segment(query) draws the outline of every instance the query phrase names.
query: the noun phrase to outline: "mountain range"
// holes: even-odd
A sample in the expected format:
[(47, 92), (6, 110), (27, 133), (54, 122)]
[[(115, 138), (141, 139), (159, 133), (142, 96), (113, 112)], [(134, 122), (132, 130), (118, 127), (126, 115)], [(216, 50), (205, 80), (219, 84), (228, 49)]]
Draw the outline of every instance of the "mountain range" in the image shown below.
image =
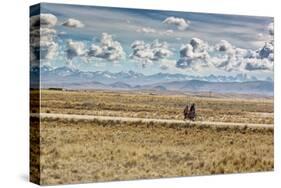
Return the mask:
[(48, 66), (42, 66), (39, 71), (39, 67), (31, 69), (31, 77), (38, 77), (40, 72), (41, 85), (43, 88), (58, 87), (72, 89), (105, 89), (128, 90), (151, 90), (164, 91), (168, 90), (179, 91), (202, 92), (234, 93), (240, 93), (269, 95), (273, 95), (273, 83), (272, 79), (268, 78), (265, 80), (259, 80), (255, 77), (250, 77), (245, 74), (239, 74), (235, 76), (217, 76), (212, 74), (208, 76), (196, 76), (180, 74), (158, 73), (150, 75), (146, 75), (132, 71), (114, 73), (107, 71), (97, 71), (93, 72), (87, 71), (82, 71), (68, 67), (53, 68)]

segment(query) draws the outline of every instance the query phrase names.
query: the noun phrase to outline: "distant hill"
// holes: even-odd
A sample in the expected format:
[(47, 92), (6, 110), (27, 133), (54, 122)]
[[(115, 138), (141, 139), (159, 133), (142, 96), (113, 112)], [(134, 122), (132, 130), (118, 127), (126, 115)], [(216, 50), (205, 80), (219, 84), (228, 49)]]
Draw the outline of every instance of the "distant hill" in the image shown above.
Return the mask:
[[(192, 92), (204, 92), (225, 93), (251, 94), (268, 95), (273, 95), (273, 93), (274, 87), (273, 82), (264, 81), (260, 81), (238, 82), (211, 82), (196, 80), (189, 80), (185, 81), (175, 81), (171, 82), (161, 83), (161, 86), (167, 89), (168, 90), (185, 91)], [(154, 85), (145, 85), (147, 86), (143, 86), (143, 88), (151, 89), (155, 87)], [(159, 88), (159, 83), (157, 85)]]
[[(250, 77), (244, 74), (239, 74), (235, 76), (217, 76), (213, 75), (205, 76), (195, 76), (179, 74), (159, 73), (151, 75), (145, 75), (141, 73), (137, 73), (133, 71), (113, 73), (106, 71), (87, 72), (67, 67), (52, 68), (47, 66), (40, 67), (41, 83), (42, 87), (47, 88), (54, 87), (74, 89), (101, 89), (124, 90), (144, 90), (167, 91), (167, 90), (176, 91), (203, 92), (232, 93), (239, 93), (267, 95), (273, 95), (273, 82), (269, 77), (265, 80), (259, 80), (255, 77)], [(37, 68), (31, 70), (31, 74), (39, 76), (39, 69)]]

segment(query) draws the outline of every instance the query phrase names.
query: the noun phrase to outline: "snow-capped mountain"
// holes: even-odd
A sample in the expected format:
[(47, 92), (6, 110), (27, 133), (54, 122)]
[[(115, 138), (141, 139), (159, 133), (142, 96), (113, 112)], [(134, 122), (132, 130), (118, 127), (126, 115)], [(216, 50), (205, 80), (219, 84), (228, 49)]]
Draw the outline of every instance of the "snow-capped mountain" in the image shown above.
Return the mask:
[(76, 89), (106, 89), (129, 90), (151, 90), (164, 91), (168, 90), (185, 91), (194, 91), (203, 92), (207, 91), (220, 92), (253, 93), (259, 94), (273, 94), (273, 82), (268, 78), (265, 80), (259, 80), (255, 77), (251, 77), (245, 74), (239, 74), (235, 76), (217, 76), (212, 74), (208, 76), (196, 76), (179, 74), (159, 73), (150, 75), (146, 75), (132, 71), (114, 73), (107, 71), (101, 71), (89, 72), (67, 67), (52, 68), (47, 66), (40, 67), (40, 73), (38, 68), (31, 69), (31, 74), (41, 75), (41, 87), (47, 88), (52, 87), (58, 87)]
[[(223, 76), (219, 75), (217, 76), (212, 74), (208, 76), (196, 76), (180, 74), (158, 73), (150, 75), (146, 75), (132, 71), (124, 72), (113, 73), (108, 71), (97, 71), (93, 72), (81, 71), (80, 70), (68, 67), (61, 67), (53, 69), (53, 68), (46, 66), (42, 66), (40, 69), (41, 79), (44, 81), (50, 81), (55, 80), (57, 81), (62, 80), (70, 82), (85, 81), (98, 81), (103, 83), (110, 84), (114, 83), (118, 81), (123, 82), (130, 84), (138, 84), (140, 85), (157, 83), (160, 82), (173, 81), (194, 80), (198, 80), (212, 82), (236, 82), (255, 81), (259, 80), (255, 77), (251, 77), (246, 74), (239, 74), (235, 76)], [(39, 71), (34, 69), (32, 71)], [(266, 80), (269, 81), (269, 79)]]

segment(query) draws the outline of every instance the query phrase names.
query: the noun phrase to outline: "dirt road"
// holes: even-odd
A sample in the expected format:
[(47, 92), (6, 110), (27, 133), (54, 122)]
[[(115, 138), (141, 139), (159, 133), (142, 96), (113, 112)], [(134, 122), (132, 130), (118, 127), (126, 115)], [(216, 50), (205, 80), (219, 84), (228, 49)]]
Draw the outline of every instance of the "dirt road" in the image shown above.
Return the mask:
[[(207, 126), (226, 127), (231, 127), (229, 126), (236, 127), (244, 127), (246, 126), (250, 128), (264, 128), (273, 129), (275, 125), (271, 124), (255, 124), (243, 123), (223, 122), (219, 122), (199, 121), (186, 121), (182, 120), (162, 119), (150, 119), (144, 118), (124, 117), (103, 116), (87, 115), (67, 114), (60, 114), (44, 113), (40, 113), (40, 117), (47, 118), (57, 118), (66, 119), (87, 120), (107, 120), (133, 122), (139, 122), (137, 121), (145, 122), (174, 123), (182, 124), (199, 125), (197, 126), (203, 125)], [(32, 117), (38, 117), (39, 115), (37, 114), (31, 114)]]

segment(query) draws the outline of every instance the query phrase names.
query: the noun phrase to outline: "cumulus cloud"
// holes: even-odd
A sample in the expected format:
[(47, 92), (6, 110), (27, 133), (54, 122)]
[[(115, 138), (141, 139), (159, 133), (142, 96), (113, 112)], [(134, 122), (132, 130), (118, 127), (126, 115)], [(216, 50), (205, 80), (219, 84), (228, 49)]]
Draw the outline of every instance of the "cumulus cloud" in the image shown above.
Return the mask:
[(232, 44), (225, 40), (221, 40), (217, 45), (216, 43), (216, 49), (221, 52), (229, 52), (233, 50), (234, 48), (232, 45)]
[(112, 61), (117, 61), (125, 57), (125, 53), (121, 45), (118, 41), (113, 40), (112, 36), (111, 35), (106, 33), (102, 33), (101, 39), (99, 44), (92, 44), (89, 51), (88, 52), (88, 56), (102, 59)]
[(51, 14), (47, 14), (41, 13), (43, 14), (32, 16), (30, 18), (30, 26), (33, 27), (40, 27), (38, 26), (45, 27), (54, 27), (56, 25), (57, 21), (57, 17), (55, 15)]
[(53, 59), (57, 55), (58, 51), (58, 45), (56, 41), (56, 38), (57, 34), (56, 30), (51, 27), (55, 26), (57, 22), (57, 17), (52, 14), (39, 14), (41, 15), (37, 15), (30, 17), (30, 47), (31, 65), (34, 66), (39, 66), (39, 62), (42, 61), (41, 64), (47, 64), (51, 63), (49, 61)]
[(150, 43), (145, 43), (144, 41), (136, 40), (138, 41), (134, 41), (131, 45), (132, 50), (133, 48), (133, 53), (129, 56), (133, 59), (138, 61), (142, 63), (143, 66), (147, 65), (146, 64), (161, 60), (165, 59), (171, 56), (172, 55), (172, 51), (169, 48), (167, 43), (165, 42), (159, 42), (158, 40), (154, 40), (154, 41)]
[(84, 56), (86, 52), (86, 48), (84, 43), (80, 41), (74, 41), (70, 39), (70, 40), (67, 41), (66, 45), (67, 49), (66, 50), (67, 59), (70, 60), (71, 60), (76, 57), (80, 57)]
[(162, 23), (176, 26), (178, 28), (176, 29), (183, 30), (187, 29), (190, 23), (190, 21), (188, 20), (184, 20), (186, 19), (170, 16), (172, 17), (167, 17)]
[(84, 27), (84, 24), (80, 21), (76, 19), (70, 18), (62, 24), (63, 26), (75, 28), (80, 28)]
[(102, 33), (102, 35), (100, 39), (98, 44), (94, 44), (94, 43), (89, 47), (88, 43), (82, 41), (78, 41), (68, 40), (66, 44), (66, 57), (68, 61), (66, 63), (70, 65), (74, 65), (72, 64), (74, 58), (79, 58), (84, 62), (90, 62), (91, 57), (92, 58), (96, 58), (109, 61), (113, 61), (113, 62), (117, 61), (121, 59), (125, 56), (125, 54), (121, 45), (119, 42), (113, 40), (112, 36), (106, 33)]
[(250, 71), (262, 70), (267, 71), (272, 71), (273, 69), (273, 62), (268, 59), (255, 59), (251, 58), (253, 59), (245, 59), (244, 62), (244, 66), (245, 70)]
[(40, 58), (44, 60), (52, 60), (58, 53), (58, 44), (52, 41), (53, 42), (47, 42), (41, 43), (40, 54)]
[(273, 56), (274, 50), (273, 43), (271, 42), (266, 42), (264, 46), (258, 51), (259, 56), (261, 59), (268, 58), (273, 61)]
[(46, 28), (41, 28), (40, 31), (40, 59), (43, 60), (51, 60), (57, 55), (58, 51), (58, 45), (56, 41), (55, 40), (56, 35), (56, 31), (52, 29)]
[(255, 50), (242, 48), (237, 47), (228, 41), (226, 40), (222, 40), (216, 44), (211, 45), (204, 41), (200, 39), (196, 38), (192, 38), (188, 44), (182, 46), (179, 52), (180, 53), (180, 57), (176, 63), (176, 67), (182, 69), (190, 69), (199, 70), (204, 67), (213, 68), (224, 71), (228, 72), (267, 71), (273, 71), (274, 53), (274, 41), (272, 37), (274, 33), (273, 23), (270, 23), (267, 28), (269, 33), (266, 38), (263, 34), (259, 34), (259, 37), (267, 41), (261, 48)]
[(228, 42), (229, 41), (222, 40), (221, 42), (216, 45), (216, 50), (220, 52), (217, 57), (212, 57), (211, 59), (213, 64), (218, 68), (229, 72), (234, 71), (247, 71), (266, 70), (270, 71), (273, 70), (273, 47), (274, 46), (269, 43), (265, 43), (265, 45), (261, 48), (255, 51), (250, 49), (245, 49), (236, 47)]
[(201, 66), (205, 67), (208, 66), (209, 53), (208, 52), (209, 47), (207, 43), (202, 40), (198, 38), (192, 38), (188, 44), (182, 46), (180, 50), (180, 59), (177, 61), (176, 66), (179, 68), (185, 69), (187, 68), (196, 69)]
[(273, 45), (273, 41), (267, 43), (261, 48), (257, 50), (239, 48), (229, 42), (225, 40), (222, 40), (218, 43), (214, 45), (210, 45), (202, 40), (197, 38), (193, 38), (188, 44), (182, 46), (180, 50), (180, 57), (176, 63), (176, 67), (182, 69), (188, 69), (199, 70), (203, 68), (214, 68), (228, 72), (237, 71), (241, 72), (246, 71), (255, 71), (259, 70), (266, 71), (272, 71), (274, 58), (273, 57), (274, 50)]

